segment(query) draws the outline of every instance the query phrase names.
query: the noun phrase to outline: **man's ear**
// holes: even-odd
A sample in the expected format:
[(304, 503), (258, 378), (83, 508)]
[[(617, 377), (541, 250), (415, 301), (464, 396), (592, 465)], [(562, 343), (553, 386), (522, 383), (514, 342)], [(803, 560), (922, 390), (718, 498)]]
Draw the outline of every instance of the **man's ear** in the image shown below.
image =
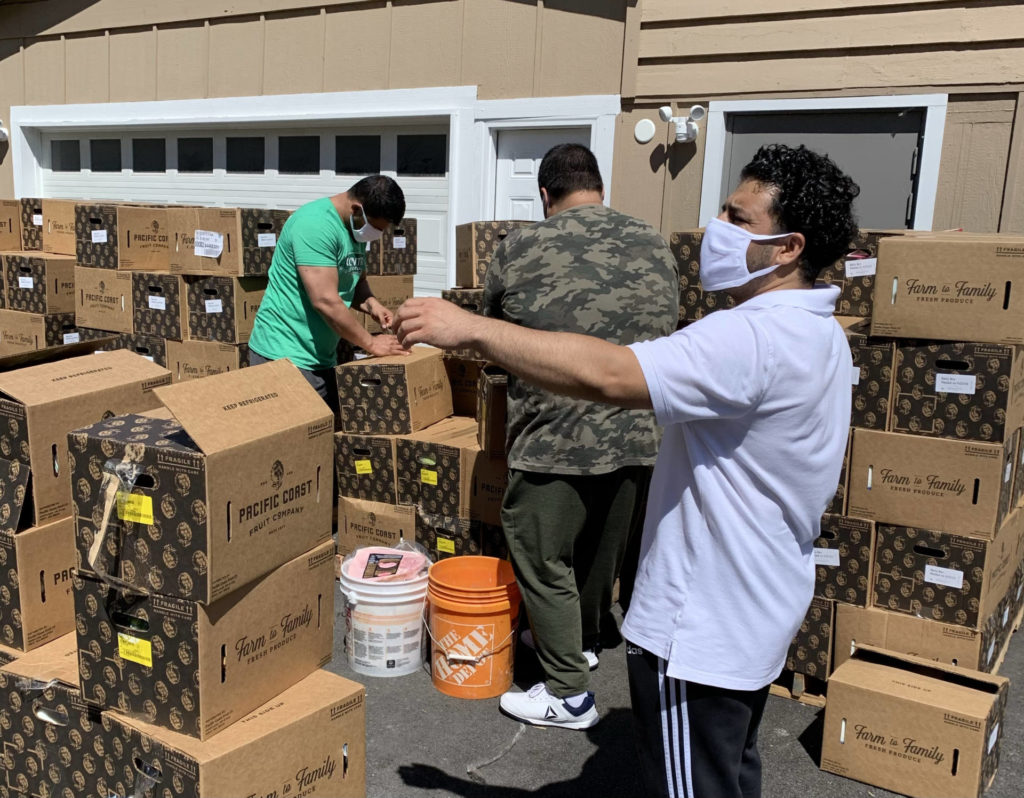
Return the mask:
[(798, 262), (804, 250), (806, 243), (806, 239), (802, 233), (792, 233), (778, 247), (777, 262), (781, 267), (793, 263)]

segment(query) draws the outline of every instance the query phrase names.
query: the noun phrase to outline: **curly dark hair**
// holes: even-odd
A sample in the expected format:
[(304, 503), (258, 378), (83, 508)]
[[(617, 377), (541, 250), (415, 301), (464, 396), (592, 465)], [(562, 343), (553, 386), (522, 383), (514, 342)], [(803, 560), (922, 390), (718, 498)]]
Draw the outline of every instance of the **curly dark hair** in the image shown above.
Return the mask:
[(771, 211), (780, 232), (802, 232), (806, 241), (800, 264), (802, 275), (809, 282), (813, 283), (821, 270), (832, 264), (845, 254), (859, 229), (852, 210), (853, 201), (860, 192), (858, 185), (829, 158), (801, 146), (794, 148), (779, 143), (760, 147), (752, 160), (741, 172), (741, 180), (754, 180), (771, 191), (773, 202)]

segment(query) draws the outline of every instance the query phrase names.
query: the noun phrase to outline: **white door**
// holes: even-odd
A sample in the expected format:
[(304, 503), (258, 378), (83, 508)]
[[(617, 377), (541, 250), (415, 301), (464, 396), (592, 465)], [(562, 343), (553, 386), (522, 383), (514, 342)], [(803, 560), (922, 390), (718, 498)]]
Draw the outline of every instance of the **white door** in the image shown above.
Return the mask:
[(530, 129), (512, 129), (499, 131), (497, 145), (497, 166), (495, 186), (495, 219), (539, 221), (543, 219), (543, 210), (538, 191), (537, 174), (542, 158), (550, 148), (561, 143), (577, 143), (589, 147), (591, 143), (591, 131), (589, 127)]

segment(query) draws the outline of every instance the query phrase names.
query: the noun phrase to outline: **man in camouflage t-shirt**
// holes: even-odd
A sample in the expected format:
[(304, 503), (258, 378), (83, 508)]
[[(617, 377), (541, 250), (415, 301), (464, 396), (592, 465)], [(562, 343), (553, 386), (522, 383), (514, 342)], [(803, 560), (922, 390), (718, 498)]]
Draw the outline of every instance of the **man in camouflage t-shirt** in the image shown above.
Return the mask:
[[(642, 502), (659, 446), (654, 413), (565, 398), (513, 377), (509, 378), (507, 444), (510, 478), (502, 509), (503, 527), (532, 630), (523, 641), (535, 647), (546, 679), (526, 693), (508, 692), (501, 698), (501, 710), (525, 722), (583, 729), (598, 721), (588, 671), (597, 666), (596, 652), (603, 620), (611, 608), (613, 585), (631, 530), (642, 517)], [(668, 335), (675, 330), (678, 314), (677, 264), (664, 239), (649, 225), (604, 206), (601, 175), (594, 155), (582, 145), (562, 144), (545, 154), (538, 177), (546, 220), (512, 234), (498, 248), (488, 270), (485, 285), (485, 313), (529, 328), (587, 334), (621, 345)]]

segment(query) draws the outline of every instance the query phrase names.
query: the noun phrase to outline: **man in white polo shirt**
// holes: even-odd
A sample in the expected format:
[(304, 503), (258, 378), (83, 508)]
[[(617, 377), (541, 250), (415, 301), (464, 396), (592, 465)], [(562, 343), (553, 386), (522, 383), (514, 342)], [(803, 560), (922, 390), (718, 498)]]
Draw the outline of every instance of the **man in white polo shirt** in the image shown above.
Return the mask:
[[(637, 741), (647, 795), (693, 798), (753, 798), (760, 795), (761, 767), (755, 739), (770, 684), (783, 667), (788, 646), (814, 594), (813, 540), (819, 535), (819, 520), (838, 482), (849, 423), (851, 355), (842, 330), (832, 317), (839, 289), (813, 285), (819, 271), (841, 256), (856, 230), (851, 207), (859, 188), (828, 159), (801, 147), (762, 147), (741, 174), (741, 182), (706, 229), (701, 250), (701, 281), (706, 290), (726, 290), (739, 302), (734, 309), (716, 312), (668, 337), (623, 347), (585, 336), (530, 330), (464, 312), (439, 300), (409, 300), (396, 314), (398, 338), (406, 345), (423, 342), (445, 347), (472, 346), (522, 378), (554, 392), (627, 407), (652, 408), (665, 433), (652, 480), (635, 590), (623, 628)], [(551, 697), (550, 712), (570, 712)]]

